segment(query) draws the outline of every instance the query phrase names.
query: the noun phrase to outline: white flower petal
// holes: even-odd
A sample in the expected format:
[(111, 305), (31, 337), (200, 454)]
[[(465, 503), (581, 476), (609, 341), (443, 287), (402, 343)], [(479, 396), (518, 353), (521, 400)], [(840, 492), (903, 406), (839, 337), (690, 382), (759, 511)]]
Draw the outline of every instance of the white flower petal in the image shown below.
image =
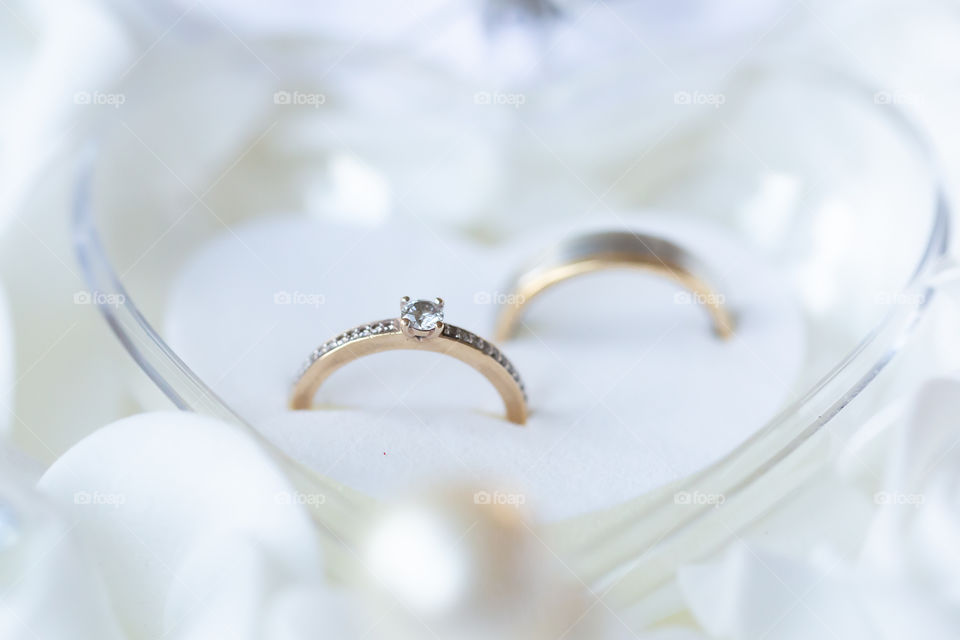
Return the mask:
[(20, 469), (22, 465), (0, 445), (0, 579), (0, 636), (6, 640), (119, 640), (121, 636), (110, 602), (93, 562), (77, 542), (75, 522), (55, 512), (31, 486)]
[(200, 549), (210, 550), (211, 540), (246, 540), (247, 561), (232, 569), (238, 582), (233, 591), (219, 594), (221, 604), (238, 616), (253, 601), (268, 594), (242, 591), (244, 580), (256, 591), (259, 579), (270, 573), (299, 576), (319, 573), (319, 549), (312, 523), (305, 510), (292, 497), (296, 493), (281, 471), (250, 437), (231, 425), (186, 413), (154, 413), (127, 418), (101, 429), (72, 448), (48, 470), (39, 483), (42, 490), (76, 518), (80, 537), (98, 561), (116, 610), (122, 615), (125, 628), (139, 637), (164, 634), (187, 610), (182, 593), (211, 591), (212, 562), (226, 570), (230, 558), (221, 554), (204, 559)]

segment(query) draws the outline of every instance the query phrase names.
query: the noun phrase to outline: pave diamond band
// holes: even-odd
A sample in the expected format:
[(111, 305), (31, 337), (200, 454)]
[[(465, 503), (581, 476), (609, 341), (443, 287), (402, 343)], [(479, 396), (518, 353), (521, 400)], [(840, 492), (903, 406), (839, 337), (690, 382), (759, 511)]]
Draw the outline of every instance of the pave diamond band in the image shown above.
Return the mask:
[(518, 372), (514, 366), (502, 353), (498, 348), (491, 343), (468, 331), (452, 325), (446, 324), (443, 329), (444, 336), (470, 346), (486, 355), (505, 369), (513, 379), (523, 395), (525, 403), (527, 399), (525, 386)]
[(329, 340), (313, 351), (302, 367), (292, 392), (291, 406), (294, 410), (311, 408), (317, 388), (337, 369), (362, 356), (384, 351), (400, 349), (421, 349), (447, 354), (467, 363), (487, 378), (499, 392), (504, 402), (507, 419), (518, 424), (526, 423), (527, 399), (525, 388), (517, 369), (496, 346), (472, 332), (443, 322), (443, 301), (439, 299), (411, 301), (405, 297), (401, 303), (401, 317), (360, 325)]
[(303, 364), (297, 376), (298, 380), (320, 357), (333, 350), (360, 338), (391, 333), (401, 332), (393, 318), (355, 327), (327, 341), (315, 349)]

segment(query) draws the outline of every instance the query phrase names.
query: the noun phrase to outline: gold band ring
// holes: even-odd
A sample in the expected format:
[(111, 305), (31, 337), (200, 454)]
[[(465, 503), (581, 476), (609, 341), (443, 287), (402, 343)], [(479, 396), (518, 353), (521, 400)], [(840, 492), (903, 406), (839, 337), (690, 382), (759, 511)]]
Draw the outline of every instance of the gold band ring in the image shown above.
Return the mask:
[(506, 290), (511, 294), (505, 297), (506, 303), (500, 308), (495, 333), (497, 341), (505, 341), (513, 335), (520, 322), (525, 305), (545, 290), (561, 282), (580, 275), (606, 269), (629, 268), (655, 272), (678, 283), (690, 292), (691, 298), (704, 306), (712, 318), (715, 334), (724, 340), (733, 335), (734, 319), (725, 305), (724, 296), (714, 291), (705, 278), (706, 270), (697, 258), (681, 247), (663, 238), (626, 231), (613, 231), (578, 235), (561, 242), (546, 253), (533, 265), (514, 278)]
[(305, 364), (293, 388), (290, 405), (293, 410), (309, 409), (318, 388), (333, 372), (350, 362), (365, 355), (399, 349), (416, 349), (448, 354), (471, 366), (487, 378), (500, 394), (505, 406), (507, 419), (518, 424), (524, 424), (527, 416), (527, 399), (524, 385), (515, 367), (493, 344), (466, 330), (443, 322), (443, 303), (441, 299), (412, 301), (405, 296), (401, 302), (400, 317), (361, 325), (335, 337), (316, 349)]

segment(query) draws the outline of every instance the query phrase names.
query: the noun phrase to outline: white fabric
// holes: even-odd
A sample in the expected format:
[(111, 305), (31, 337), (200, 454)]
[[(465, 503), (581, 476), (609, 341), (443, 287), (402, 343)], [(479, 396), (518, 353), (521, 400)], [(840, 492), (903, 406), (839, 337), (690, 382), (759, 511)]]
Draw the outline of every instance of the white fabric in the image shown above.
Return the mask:
[(170, 299), (165, 332), (175, 350), (225, 400), (291, 455), (347, 485), (383, 498), (402, 488), (455, 477), (494, 489), (501, 484), (522, 493), (541, 518), (556, 519), (608, 507), (697, 470), (727, 452), (765, 423), (785, 401), (804, 354), (803, 323), (785, 279), (730, 235), (712, 226), (645, 214), (591, 223), (599, 229), (629, 225), (676, 240), (710, 265), (740, 324), (730, 343), (716, 339), (705, 309), (685, 303), (687, 293), (662, 277), (633, 272), (600, 273), (565, 283), (531, 302), (519, 337), (500, 346), (525, 378), (532, 412), (526, 428), (503, 421), (501, 401), (487, 381), (462, 363), (433, 354), (396, 352), (371, 356), (335, 374), (318, 393), (318, 402), (333, 405), (324, 411), (287, 412), (290, 381), (307, 355), (320, 343), (358, 324), (396, 316), (401, 295), (445, 297), (448, 322), (490, 337), (497, 299), (510, 294), (499, 285), (540, 246), (573, 230), (559, 226), (499, 248), (486, 248), (415, 227), (389, 225), (374, 229), (328, 225), (299, 216), (245, 225), (211, 242), (185, 264)]

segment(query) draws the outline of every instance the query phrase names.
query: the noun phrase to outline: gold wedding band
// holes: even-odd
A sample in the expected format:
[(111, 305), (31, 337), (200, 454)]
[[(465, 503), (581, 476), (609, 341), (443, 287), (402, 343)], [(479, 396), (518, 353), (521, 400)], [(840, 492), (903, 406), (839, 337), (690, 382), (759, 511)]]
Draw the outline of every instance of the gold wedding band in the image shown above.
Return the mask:
[(524, 385), (515, 367), (496, 346), (472, 333), (443, 321), (444, 305), (441, 299), (412, 301), (405, 296), (401, 301), (400, 317), (361, 325), (335, 337), (316, 349), (305, 364), (293, 388), (290, 406), (294, 410), (309, 409), (320, 385), (335, 371), (360, 357), (385, 351), (401, 349), (416, 349), (443, 353), (454, 357), (469, 365), (486, 377), (499, 393), (505, 405), (507, 419), (518, 424), (524, 424), (527, 416), (527, 399)]
[(498, 341), (505, 341), (513, 335), (522, 318), (524, 308), (535, 297), (552, 286), (580, 275), (606, 269), (625, 268), (638, 269), (659, 274), (676, 282), (686, 289), (690, 301), (700, 303), (710, 314), (716, 335), (724, 340), (733, 336), (734, 320), (725, 303), (724, 296), (713, 290), (705, 278), (706, 270), (699, 260), (685, 249), (663, 238), (626, 231), (614, 231), (583, 234), (572, 237), (551, 248), (534, 264), (514, 278), (507, 288), (506, 302), (499, 310), (495, 335)]

